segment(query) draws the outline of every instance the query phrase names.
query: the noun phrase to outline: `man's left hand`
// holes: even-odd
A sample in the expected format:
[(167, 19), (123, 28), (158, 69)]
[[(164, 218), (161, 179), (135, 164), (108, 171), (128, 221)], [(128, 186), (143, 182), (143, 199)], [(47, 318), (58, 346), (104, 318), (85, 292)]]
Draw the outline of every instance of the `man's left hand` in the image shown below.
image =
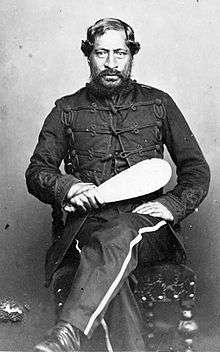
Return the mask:
[(156, 202), (149, 202), (142, 204), (136, 208), (132, 211), (133, 213), (146, 214), (151, 215), (149, 216), (157, 217), (161, 218), (165, 220), (172, 221), (174, 220), (174, 218), (171, 212), (163, 205), (159, 202), (155, 201)]

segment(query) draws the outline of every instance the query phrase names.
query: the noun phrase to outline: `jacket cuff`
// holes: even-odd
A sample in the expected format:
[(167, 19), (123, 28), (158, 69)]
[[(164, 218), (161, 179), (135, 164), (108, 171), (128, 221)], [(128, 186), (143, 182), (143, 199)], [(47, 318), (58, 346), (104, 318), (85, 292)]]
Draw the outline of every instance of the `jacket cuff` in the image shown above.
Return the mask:
[(180, 202), (174, 195), (170, 194), (166, 194), (156, 199), (156, 201), (160, 202), (163, 205), (170, 211), (174, 218), (175, 219), (171, 222), (174, 224), (176, 224), (180, 222), (181, 220), (185, 218), (186, 214), (186, 208), (183, 203)]
[(80, 180), (76, 178), (72, 175), (62, 175), (62, 176), (58, 178), (55, 189), (55, 201), (62, 207), (63, 207), (66, 196), (72, 185), (77, 183), (81, 182)]

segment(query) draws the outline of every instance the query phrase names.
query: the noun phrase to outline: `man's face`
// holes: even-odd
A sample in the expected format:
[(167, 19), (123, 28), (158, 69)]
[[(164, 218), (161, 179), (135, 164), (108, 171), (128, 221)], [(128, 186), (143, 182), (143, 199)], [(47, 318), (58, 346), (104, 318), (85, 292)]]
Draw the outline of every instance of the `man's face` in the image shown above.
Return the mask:
[(107, 88), (111, 88), (118, 87), (122, 83), (123, 79), (127, 79), (130, 77), (132, 64), (132, 57), (130, 51), (125, 42), (126, 36), (124, 31), (108, 30), (102, 35), (96, 37), (93, 50), (89, 58), (89, 62), (91, 74), (92, 81), (96, 81), (100, 84)]

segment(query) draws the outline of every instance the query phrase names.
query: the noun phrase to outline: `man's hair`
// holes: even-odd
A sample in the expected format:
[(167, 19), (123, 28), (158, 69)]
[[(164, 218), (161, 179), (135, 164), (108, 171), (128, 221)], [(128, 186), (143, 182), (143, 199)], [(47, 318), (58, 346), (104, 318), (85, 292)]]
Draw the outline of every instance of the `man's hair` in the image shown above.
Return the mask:
[(137, 42), (136, 43), (133, 29), (127, 24), (124, 22), (118, 19), (112, 18), (106, 18), (98, 20), (94, 25), (93, 25), (88, 28), (87, 33), (87, 39), (84, 41), (82, 41), (81, 48), (82, 51), (86, 57), (89, 57), (93, 49), (96, 36), (98, 36), (102, 35), (107, 31), (109, 30), (124, 31), (126, 36), (126, 41), (125, 39), (126, 44), (129, 49), (132, 56), (138, 53), (140, 46), (139, 42)]

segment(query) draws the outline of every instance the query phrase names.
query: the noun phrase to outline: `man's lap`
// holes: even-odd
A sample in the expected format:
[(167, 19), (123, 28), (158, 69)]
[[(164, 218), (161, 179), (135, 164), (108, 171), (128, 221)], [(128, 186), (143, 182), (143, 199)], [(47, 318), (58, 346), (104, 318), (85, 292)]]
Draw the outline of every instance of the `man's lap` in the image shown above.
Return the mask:
[[(76, 238), (78, 241), (81, 250), (84, 246), (90, 245), (94, 240), (103, 242), (106, 244), (115, 242), (119, 236), (124, 244), (131, 239), (130, 232), (133, 233), (132, 237), (138, 235), (138, 230), (147, 227), (150, 232), (142, 233), (142, 239), (138, 246), (138, 263), (141, 265), (149, 265), (156, 262), (167, 261), (175, 261), (176, 253), (178, 250), (178, 246), (177, 241), (171, 232), (168, 225), (166, 223), (157, 230), (153, 227), (161, 222), (162, 219), (152, 217), (148, 215), (143, 215), (131, 213), (121, 213), (110, 217), (97, 215), (89, 217)], [(75, 249), (75, 245), (72, 245), (71, 253), (74, 253)]]

